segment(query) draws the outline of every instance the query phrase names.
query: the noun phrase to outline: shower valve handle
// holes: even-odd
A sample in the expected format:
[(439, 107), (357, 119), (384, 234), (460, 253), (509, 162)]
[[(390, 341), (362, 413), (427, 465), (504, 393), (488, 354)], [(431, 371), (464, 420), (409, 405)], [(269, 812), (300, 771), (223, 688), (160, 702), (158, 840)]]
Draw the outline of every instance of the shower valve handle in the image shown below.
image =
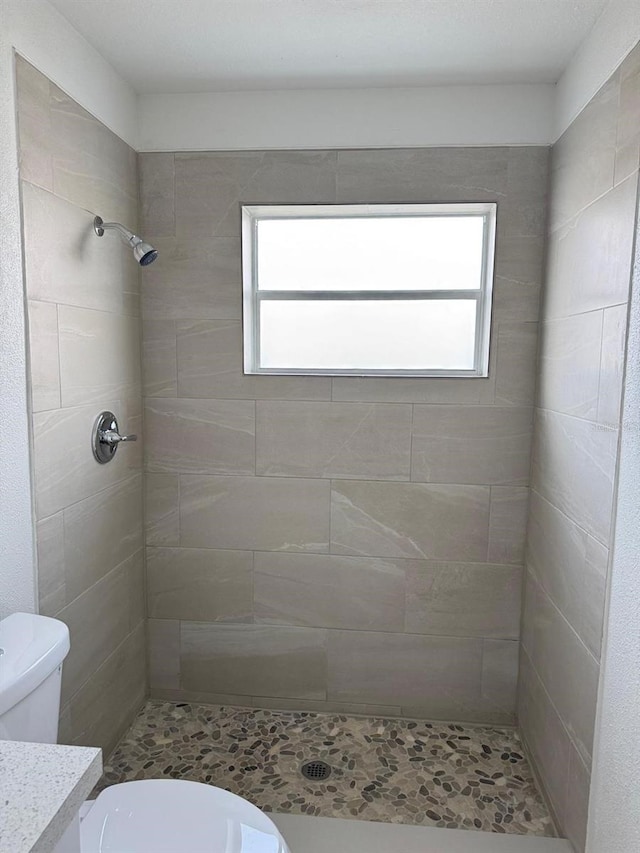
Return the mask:
[(102, 442), (111, 445), (116, 445), (121, 442), (136, 441), (138, 437), (136, 434), (124, 435), (120, 435), (114, 428), (100, 431), (99, 440)]
[(98, 463), (103, 464), (109, 462), (114, 457), (119, 445), (124, 442), (136, 442), (138, 437), (134, 434), (121, 435), (116, 417), (111, 411), (103, 411), (98, 417), (94, 424), (91, 442), (94, 457)]

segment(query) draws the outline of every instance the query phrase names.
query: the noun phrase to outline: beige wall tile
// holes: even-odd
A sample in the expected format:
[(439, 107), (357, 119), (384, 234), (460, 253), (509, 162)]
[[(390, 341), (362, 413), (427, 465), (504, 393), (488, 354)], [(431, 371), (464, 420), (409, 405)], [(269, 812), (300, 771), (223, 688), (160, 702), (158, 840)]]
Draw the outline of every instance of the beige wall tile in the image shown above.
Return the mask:
[(316, 203), (335, 201), (335, 175), (336, 153), (331, 151), (269, 151), (263, 152), (177, 153), (175, 157), (176, 180), (175, 195), (177, 233), (208, 236), (238, 236), (240, 229), (240, 204), (245, 203)]
[(482, 701), (481, 706), (487, 715), (494, 719), (515, 723), (516, 719), (517, 687), (519, 655), (519, 643), (512, 641), (505, 640), (483, 639), (483, 650), (481, 686)]
[(403, 715), (400, 706), (386, 705), (373, 705), (369, 704), (314, 700), (286, 699), (266, 697), (251, 697), (252, 707), (279, 710), (294, 710), (334, 714), (335, 713), (355, 715), (363, 715), (369, 717), (395, 717)]
[[(332, 481), (331, 522), (331, 549), (333, 553), (359, 555), (478, 561), (486, 559), (488, 530), (489, 488), (481, 486), (382, 483), (371, 481), (338, 481)], [(460, 536), (460, 530), (465, 530), (465, 537)]]
[(584, 645), (541, 588), (528, 574), (525, 601), (528, 627), (523, 637), (523, 645), (530, 660), (547, 692), (553, 699), (553, 703), (569, 735), (585, 762), (590, 762), (594, 731), (599, 672), (598, 663)]
[(526, 406), (533, 405), (535, 396), (535, 371), (538, 337), (538, 323), (503, 323), (498, 327), (496, 335), (497, 356), (495, 388), (495, 405), (507, 405)]
[(590, 787), (590, 771), (585, 765), (577, 751), (571, 746), (569, 757), (566, 804), (566, 813), (564, 817), (564, 825), (566, 834), (576, 850), (581, 851), (585, 849), (587, 829)]
[(563, 227), (550, 235), (548, 243), (547, 276), (549, 282), (543, 298), (543, 315), (545, 319), (594, 310), (626, 302), (629, 295), (630, 279), (637, 183), (634, 177), (628, 179), (589, 206)]
[(494, 398), (495, 378), (490, 367), (490, 376), (486, 378), (475, 378), (471, 379), (457, 378), (452, 379), (385, 377), (339, 377), (333, 379), (333, 401), (362, 401), (388, 403), (410, 403), (489, 404), (493, 403)]
[(66, 602), (70, 602), (110, 572), (113, 568), (138, 551), (143, 546), (142, 523), (142, 477), (136, 475), (64, 509), (65, 572)]
[(640, 50), (637, 44), (621, 65), (619, 70), (620, 80), (620, 100), (619, 107), (616, 145), (615, 182), (619, 182), (637, 170), (640, 165)]
[(571, 743), (565, 728), (526, 653), (521, 651), (520, 661), (518, 701), (518, 717), (520, 728), (532, 759), (543, 781), (545, 793), (550, 802), (554, 812), (561, 820), (566, 813), (566, 803)]
[(439, 716), (447, 708), (451, 711), (457, 702), (471, 702), (471, 697), (477, 698), (480, 686), (482, 652), (481, 645), (475, 640), (469, 639), (386, 633), (342, 631), (330, 631), (328, 653), (329, 677), (328, 700), (373, 704), (398, 704), (422, 709), (427, 719), (431, 712)]
[(62, 405), (66, 407), (85, 404), (93, 401), (98, 403), (105, 399), (122, 399), (139, 396), (141, 379), (140, 324), (137, 318), (119, 316), (111, 313), (61, 305), (58, 309), (60, 344), (60, 373)]
[(181, 397), (199, 397), (255, 399), (292, 399), (327, 400), (331, 398), (331, 379), (327, 377), (312, 377), (298, 376), (284, 377), (249, 375), (243, 375), (242, 336), (241, 322), (237, 321), (177, 321), (178, 392)]
[(613, 426), (620, 422), (621, 414), (622, 392), (626, 340), (627, 336), (628, 310), (627, 304), (606, 308), (603, 313), (602, 347), (600, 357), (600, 375), (597, 410), (597, 420), (603, 424)]
[(519, 408), (436, 406), (415, 406), (412, 433), (411, 480), (442, 483), (488, 484), (524, 484), (528, 483), (532, 424), (532, 410)]
[(61, 404), (60, 389), (60, 373), (57, 310), (55, 304), (28, 300), (29, 371), (32, 411), (36, 412), (59, 408)]
[(411, 432), (411, 407), (407, 405), (384, 405), (349, 403), (270, 402), (257, 402), (256, 413), (256, 466), (258, 474), (284, 476), (333, 477), (409, 480)]
[(492, 486), (491, 490), (488, 559), (492, 563), (521, 565), (524, 561), (524, 554), (527, 518), (529, 489), (520, 487), (500, 486)]
[(50, 96), (50, 81), (35, 68), (16, 53), (16, 86), (21, 178), (49, 190), (53, 190), (53, 167), (49, 140), (51, 135)]
[(145, 407), (145, 448), (146, 470), (152, 472), (218, 474), (253, 474), (255, 470), (255, 405), (253, 401), (235, 400), (202, 400), (155, 398), (148, 400)]
[(124, 312), (129, 302), (127, 294), (136, 292), (138, 288), (138, 268), (132, 261), (131, 252), (122, 241), (110, 234), (101, 239), (97, 238), (93, 230), (93, 214), (40, 188), (24, 182), (22, 188), (26, 288), (28, 298), (118, 313)]
[(52, 134), (49, 141), (53, 159), (53, 190), (57, 195), (67, 199), (77, 206), (101, 215), (105, 221), (116, 220), (132, 230), (137, 230), (137, 155), (130, 147), (56, 86), (52, 84), (50, 108)]
[(618, 430), (568, 416), (538, 409), (536, 417), (536, 427), (533, 451), (532, 486), (544, 497), (603, 543), (607, 544), (610, 531), (614, 477), (617, 454)]
[(144, 396), (159, 397), (177, 397), (176, 325), (174, 320), (150, 319), (144, 317), (142, 325), (142, 370), (143, 392)]
[(63, 609), (56, 617), (68, 625), (71, 639), (71, 650), (65, 662), (63, 670), (62, 700), (63, 704), (76, 694), (89, 678), (107, 659), (132, 630), (132, 594), (135, 590), (139, 570), (142, 560), (142, 551), (113, 570)]
[(54, 616), (66, 603), (64, 538), (63, 521), (63, 514), (61, 512), (37, 522), (36, 529), (37, 567), (38, 589), (38, 613), (47, 616)]
[(527, 565), (549, 596), (596, 658), (600, 657), (605, 602), (608, 550), (536, 492), (532, 491), (531, 495), (527, 542)]
[(329, 538), (329, 482), (323, 480), (182, 475), (180, 479), (180, 544), (185, 547), (204, 547), (227, 549), (271, 550), (323, 552), (328, 550)]
[(140, 222), (140, 229), (147, 239), (154, 240), (175, 235), (175, 208), (174, 201), (175, 167), (173, 153), (149, 153), (145, 152), (138, 155), (139, 176)]
[[(140, 469), (140, 443), (127, 445), (119, 450), (114, 460), (107, 465), (98, 465), (91, 452), (90, 440), (95, 420), (100, 408), (93, 405), (37, 413), (33, 415), (34, 467), (37, 518), (44, 518), (113, 484), (127, 478)], [(128, 414), (131, 406), (122, 402), (105, 399), (101, 406), (115, 412), (123, 429), (139, 434), (141, 425), (140, 418)], [(60, 435), (64, 435), (64, 453), (52, 453), (50, 448), (59, 446)]]
[(551, 166), (552, 190), (550, 200), (550, 227), (552, 231), (565, 223), (613, 186), (619, 89), (619, 80), (614, 76), (603, 86), (553, 147)]
[(543, 408), (591, 419), (595, 418), (598, 404), (601, 344), (603, 331), (603, 311), (596, 311), (564, 318), (554, 319), (541, 324), (541, 335), (539, 369), (538, 405)]
[(302, 554), (292, 554), (257, 552), (255, 556), (254, 592), (256, 621), (260, 623), (365, 630), (404, 631), (405, 594), (405, 561)]
[(241, 249), (239, 237), (211, 237), (204, 239), (197, 235), (185, 235), (178, 237), (154, 238), (154, 244), (160, 253), (162, 263), (152, 265), (143, 276), (143, 305), (145, 316), (151, 318), (189, 319), (240, 319), (242, 314), (242, 292)]
[(543, 276), (544, 236), (510, 236), (500, 233), (497, 240), (495, 263), (495, 278), (493, 290), (493, 323), (512, 323), (537, 322), (539, 314), (539, 306)]
[(149, 670), (149, 681), (150, 689), (178, 689), (180, 685), (180, 622), (173, 620), (149, 618), (148, 622)]
[(180, 545), (179, 495), (179, 479), (178, 475), (145, 473), (144, 480), (144, 488), (145, 536), (147, 545), (165, 546)]
[(253, 557), (252, 552), (181, 548), (147, 548), (147, 610), (150, 618), (211, 622), (251, 622), (253, 618)]
[(515, 639), (519, 638), (520, 608), (522, 589), (522, 568), (478, 563), (438, 563), (412, 560), (407, 562), (407, 594), (405, 631), (435, 635)]
[(412, 149), (338, 151), (337, 203), (421, 202), (498, 201), (506, 195), (508, 148), (428, 148)]
[(145, 637), (144, 627), (142, 623), (117, 647), (103, 665), (93, 672), (90, 678), (73, 698), (70, 705), (71, 725), (74, 745), (100, 746), (105, 756), (110, 755), (145, 699), (146, 686)]
[(244, 626), (183, 622), (181, 626), (181, 679), (183, 689), (237, 694), (324, 700), (326, 696), (326, 632), (320, 629), (276, 626)]

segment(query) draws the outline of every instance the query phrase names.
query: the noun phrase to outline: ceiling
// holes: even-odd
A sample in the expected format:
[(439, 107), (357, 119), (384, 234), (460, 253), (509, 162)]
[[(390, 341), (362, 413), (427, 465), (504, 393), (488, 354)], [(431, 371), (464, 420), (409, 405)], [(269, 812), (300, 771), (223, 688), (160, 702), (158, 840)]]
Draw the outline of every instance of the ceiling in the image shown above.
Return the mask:
[(371, 87), (410, 87), (454, 84), (555, 82), (608, 0), (49, 0), (140, 94), (248, 90)]

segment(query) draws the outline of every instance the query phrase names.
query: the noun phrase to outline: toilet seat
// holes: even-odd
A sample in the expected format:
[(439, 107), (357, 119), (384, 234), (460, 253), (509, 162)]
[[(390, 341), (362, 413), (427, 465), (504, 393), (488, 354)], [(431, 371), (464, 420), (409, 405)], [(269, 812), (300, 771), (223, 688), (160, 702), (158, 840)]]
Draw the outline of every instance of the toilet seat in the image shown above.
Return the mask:
[(178, 780), (144, 780), (119, 784), (104, 789), (80, 825), (82, 853), (290, 853), (275, 824), (255, 806), (238, 796), (207, 784)]

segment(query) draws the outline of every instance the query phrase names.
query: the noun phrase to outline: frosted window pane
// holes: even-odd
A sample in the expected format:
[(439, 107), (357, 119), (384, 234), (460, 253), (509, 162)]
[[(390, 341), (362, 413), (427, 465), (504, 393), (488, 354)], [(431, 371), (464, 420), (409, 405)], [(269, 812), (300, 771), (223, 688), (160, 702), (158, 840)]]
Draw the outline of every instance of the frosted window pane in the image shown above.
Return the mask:
[(342, 370), (410, 370), (417, 369), (472, 370), (474, 366), (476, 300), (427, 300), (335, 301), (329, 300), (281, 301), (261, 301), (260, 328), (260, 367), (265, 368), (283, 368)]
[(481, 285), (484, 219), (479, 216), (401, 217), (373, 218), (258, 220), (258, 288), (274, 290), (389, 290), (479, 289)]

